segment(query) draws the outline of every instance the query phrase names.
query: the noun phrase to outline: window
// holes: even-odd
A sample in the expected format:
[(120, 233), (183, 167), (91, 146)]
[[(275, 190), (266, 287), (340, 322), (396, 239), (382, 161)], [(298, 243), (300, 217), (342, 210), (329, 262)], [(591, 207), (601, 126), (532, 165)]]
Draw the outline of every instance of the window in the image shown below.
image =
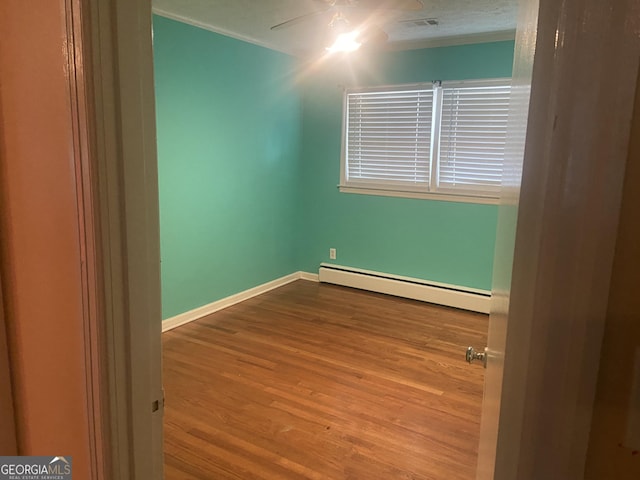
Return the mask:
[(429, 196), (430, 194), (496, 198), (499, 191), (505, 145), (510, 87), (510, 79), (454, 82), (346, 90), (344, 101), (344, 120), (341, 191), (409, 196)]

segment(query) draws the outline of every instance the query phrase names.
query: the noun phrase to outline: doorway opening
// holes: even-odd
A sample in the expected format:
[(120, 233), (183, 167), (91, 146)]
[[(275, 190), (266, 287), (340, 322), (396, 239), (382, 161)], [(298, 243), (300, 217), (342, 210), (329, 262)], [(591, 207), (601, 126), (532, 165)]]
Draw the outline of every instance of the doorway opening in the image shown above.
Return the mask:
[[(171, 443), (167, 471), (188, 471), (186, 457), (207, 459), (192, 450), (212, 444), (220, 462), (234, 462), (242, 445), (255, 452), (254, 464), (276, 456), (280, 450), (268, 450), (228, 431), (230, 425), (250, 425), (250, 420), (238, 420), (241, 412), (266, 421), (268, 413), (256, 414), (251, 402), (243, 407), (238, 395), (255, 396), (251, 389), (262, 383), (228, 367), (253, 365), (254, 373), (277, 370), (277, 362), (265, 352), (243, 350), (265, 346), (268, 336), (260, 337), (254, 330), (272, 329), (285, 338), (286, 326), (245, 323), (243, 332), (224, 315), (241, 310), (240, 304), (189, 325), (193, 321), (277, 286), (282, 288), (246, 303), (262, 311), (277, 311), (276, 318), (286, 307), (259, 307), (272, 296), (284, 295), (304, 279), (317, 280), (318, 267), (323, 263), (405, 277), (468, 294), (490, 292), (498, 212), (497, 201), (465, 201), (450, 197), (432, 199), (400, 198), (367, 192), (364, 196), (339, 191), (344, 87), (428, 83), (437, 78), (463, 81), (510, 77), (513, 63), (514, 39), (398, 52), (365, 52), (349, 58), (310, 62), (190, 25), (164, 12), (154, 17), (154, 44), (159, 170), (165, 365), (180, 396), (180, 411), (205, 400), (187, 393), (185, 350), (203, 350), (193, 358), (197, 383), (207, 376), (200, 356), (218, 362), (215, 350), (229, 364), (213, 368), (242, 393), (226, 391), (222, 383), (211, 395), (231, 403), (238, 411), (221, 411), (186, 428), (185, 413), (171, 411), (172, 391), (167, 387), (167, 441)], [(439, 397), (460, 402), (458, 411), (441, 414), (451, 420), (466, 416), (469, 423), (450, 428), (464, 433), (451, 436), (450, 450), (469, 452), (464, 475), (475, 473), (483, 377), (482, 368), (464, 364), (464, 353), (469, 344), (481, 349), (486, 343), (487, 322), (485, 316), (471, 313), (455, 327), (456, 311), (446, 307), (431, 313), (424, 304), (424, 315), (449, 325), (432, 344), (426, 339), (429, 326), (413, 342), (423, 346), (409, 354), (425, 371), (405, 379), (416, 393), (430, 388)], [(286, 422), (281, 411), (272, 407), (271, 427), (256, 423), (262, 435), (308, 439), (309, 431)], [(333, 359), (314, 349), (304, 351), (321, 365), (327, 362), (344, 366), (345, 351)], [(323, 284), (300, 288), (312, 299), (331, 291), (338, 298), (341, 291)], [(429, 387), (428, 369), (435, 369), (441, 381), (449, 374), (456, 387)], [(336, 419), (322, 422), (324, 438), (333, 438), (340, 433)], [(333, 444), (335, 450), (351, 445), (351, 456), (358, 456), (358, 438)], [(427, 429), (417, 435), (425, 445), (433, 441), (434, 430)], [(325, 307), (311, 316), (332, 324)], [(217, 339), (223, 344), (207, 350), (202, 337)], [(282, 355), (294, 346), (285, 342), (271, 347)], [(269, 398), (269, 406), (286, 401), (278, 395)], [(317, 397), (328, 394), (299, 384)], [(385, 410), (415, 409), (416, 405), (397, 406)], [(412, 342), (400, 335), (404, 348), (413, 348)], [(383, 384), (391, 374), (380, 368)], [(333, 327), (346, 332), (349, 322)], [(438, 354), (426, 361), (431, 347)], [(279, 368), (295, 363), (288, 357)], [(354, 366), (353, 375), (366, 375)], [(407, 419), (399, 415), (397, 428)], [(297, 410), (308, 408), (298, 400)], [(240, 344), (224, 343), (244, 338)], [(327, 457), (325, 465), (338, 461)]]

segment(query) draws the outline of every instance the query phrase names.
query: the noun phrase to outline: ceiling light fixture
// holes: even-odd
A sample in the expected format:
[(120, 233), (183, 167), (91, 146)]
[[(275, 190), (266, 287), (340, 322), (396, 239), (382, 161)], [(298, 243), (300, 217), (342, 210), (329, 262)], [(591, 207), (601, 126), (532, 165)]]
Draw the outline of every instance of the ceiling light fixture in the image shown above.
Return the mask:
[(355, 31), (351, 31), (353, 32), (344, 33), (337, 35), (335, 42), (326, 50), (330, 53), (347, 52), (351, 52), (359, 49), (362, 44), (363, 43), (358, 41), (358, 36), (359, 32)]

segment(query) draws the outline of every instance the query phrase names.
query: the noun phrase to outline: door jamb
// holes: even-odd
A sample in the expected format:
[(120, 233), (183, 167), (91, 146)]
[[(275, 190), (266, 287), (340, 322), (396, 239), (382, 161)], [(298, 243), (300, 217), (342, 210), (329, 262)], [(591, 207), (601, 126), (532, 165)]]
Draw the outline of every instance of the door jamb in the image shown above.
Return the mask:
[(125, 480), (163, 478), (162, 435), (163, 399), (161, 377), (161, 320), (159, 222), (151, 27), (151, 5), (149, 0), (74, 0), (82, 5), (81, 18), (89, 111), (87, 119), (92, 152), (87, 171), (90, 178), (87, 188), (93, 190), (93, 219), (97, 245), (95, 270), (100, 298), (99, 310), (103, 324), (99, 369), (104, 377), (102, 389), (106, 393), (105, 461), (111, 480)]

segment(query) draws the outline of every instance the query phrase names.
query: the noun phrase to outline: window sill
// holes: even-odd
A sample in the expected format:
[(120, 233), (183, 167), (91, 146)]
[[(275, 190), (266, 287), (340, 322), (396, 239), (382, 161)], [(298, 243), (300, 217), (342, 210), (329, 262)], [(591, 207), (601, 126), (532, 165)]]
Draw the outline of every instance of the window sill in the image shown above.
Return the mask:
[(394, 197), (416, 199), (424, 199), (440, 201), (481, 204), (496, 205), (500, 204), (498, 197), (457, 194), (441, 193), (400, 191), (361, 187), (337, 185), (341, 193), (347, 193), (369, 195)]

